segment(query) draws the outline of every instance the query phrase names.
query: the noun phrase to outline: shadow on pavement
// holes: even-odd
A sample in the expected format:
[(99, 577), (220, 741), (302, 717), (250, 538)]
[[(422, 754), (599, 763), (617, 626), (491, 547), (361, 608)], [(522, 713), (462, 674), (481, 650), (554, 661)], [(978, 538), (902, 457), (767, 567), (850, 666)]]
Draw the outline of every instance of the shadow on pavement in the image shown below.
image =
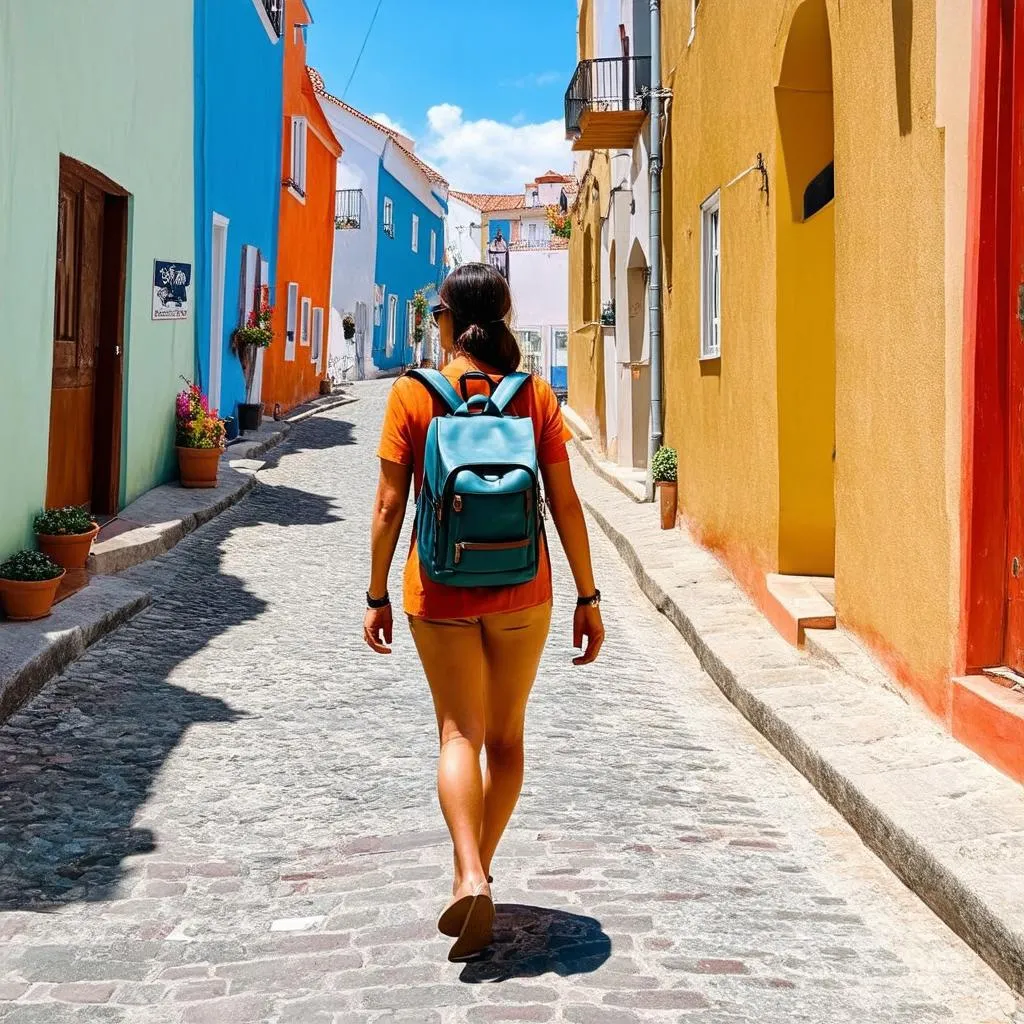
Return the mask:
[(264, 470), (278, 467), (287, 458), (307, 452), (324, 450), (356, 444), (356, 439), (353, 424), (347, 421), (323, 416), (301, 423), (292, 429), (285, 444), (279, 446), (267, 455)]
[(506, 980), (537, 977), (549, 973), (566, 976), (593, 972), (605, 963), (611, 955), (611, 940), (596, 919), (556, 909), (514, 904), (497, 904), (493, 945), (478, 958), (467, 964), (460, 975), (460, 981), (467, 983), (499, 982)]
[(153, 832), (133, 824), (164, 764), (191, 726), (212, 723), (228, 725), (245, 717), (217, 695), (217, 675), (208, 670), (199, 676), (174, 671), (226, 631), (261, 617), (268, 603), (248, 590), (245, 581), (223, 570), (225, 544), (234, 531), (251, 531), (260, 524), (318, 526), (339, 520), (332, 500), (290, 487), (260, 486), (235, 509), (206, 525), (169, 554), (130, 572), (154, 595), (154, 605), (100, 643), (0, 728), (0, 910), (45, 910), (78, 901), (100, 901), (112, 896), (123, 874), (123, 858), (156, 849)]

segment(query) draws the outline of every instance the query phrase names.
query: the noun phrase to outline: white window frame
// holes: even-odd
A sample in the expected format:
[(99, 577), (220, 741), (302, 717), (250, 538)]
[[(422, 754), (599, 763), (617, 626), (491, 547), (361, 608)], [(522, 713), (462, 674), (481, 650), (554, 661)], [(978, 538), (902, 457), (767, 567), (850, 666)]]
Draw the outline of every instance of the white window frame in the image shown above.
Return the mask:
[(287, 288), (287, 304), (285, 353), (284, 357), (286, 361), (294, 361), (295, 359), (298, 306), (298, 282), (289, 282)]
[[(547, 377), (547, 371), (545, 355), (545, 329), (540, 326), (526, 326), (516, 329), (516, 337), (523, 359), (522, 372), (538, 372), (543, 376)], [(537, 343), (536, 347), (531, 346), (529, 353), (524, 344), (524, 335), (536, 335)], [(534, 354), (539, 362), (539, 366), (534, 363), (528, 358)]]
[(717, 191), (701, 205), (701, 289), (701, 337), (700, 360), (721, 359), (721, 192)]
[(301, 303), (301, 323), (300, 344), (303, 348), (310, 346), (311, 299), (308, 297), (303, 297)]
[(419, 232), (419, 216), (413, 213), (412, 218), (412, 250), (414, 253), (418, 253)]
[(437, 236), (436, 231), (431, 230), (430, 235), (430, 265), (436, 265), (436, 254)]
[(312, 311), (312, 333), (311, 362), (317, 365), (318, 370), (322, 359), (324, 310), (322, 307), (315, 307)]
[(385, 349), (385, 354), (389, 357), (393, 355), (396, 341), (398, 295), (392, 294), (387, 298), (388, 306)]
[[(551, 327), (551, 350), (550, 363), (552, 370), (563, 365), (568, 368), (569, 334), (568, 326)], [(565, 345), (563, 350), (565, 354), (565, 360), (564, 364), (558, 362), (557, 354), (559, 349), (556, 336), (560, 334), (565, 336)]]
[(383, 230), (386, 235), (394, 240), (395, 237), (394, 214), (394, 207), (393, 200), (385, 195), (383, 203)]
[(307, 118), (300, 116), (292, 116), (291, 121), (291, 141), (290, 164), (291, 169), (290, 178), (293, 184), (289, 186), (289, 191), (297, 198), (304, 202), (307, 189), (307, 157), (308, 125)]

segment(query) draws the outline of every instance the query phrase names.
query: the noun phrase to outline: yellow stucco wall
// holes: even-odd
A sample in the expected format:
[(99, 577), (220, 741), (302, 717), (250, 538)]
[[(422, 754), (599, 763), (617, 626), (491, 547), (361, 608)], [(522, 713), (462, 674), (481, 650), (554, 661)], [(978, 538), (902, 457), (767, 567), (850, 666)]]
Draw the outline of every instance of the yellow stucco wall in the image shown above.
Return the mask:
[[(892, 4), (827, 4), (832, 48), (837, 201), (805, 225), (793, 217), (788, 185), (797, 178), (788, 137), (784, 162), (776, 90), (794, 71), (784, 66), (789, 31), (802, 0), (725, 1), (701, 6), (692, 47), (688, 5), (663, 4), (665, 81), (674, 90), (666, 182), (666, 275), (665, 350), (666, 442), (679, 448), (680, 503), (701, 538), (725, 552), (738, 576), (756, 590), (765, 570), (796, 570), (786, 557), (799, 533), (801, 508), (819, 522), (827, 519), (824, 451), (830, 452), (828, 237), (834, 230), (835, 569), (839, 617), (871, 640), (936, 708), (937, 682), (953, 666), (957, 582), (956, 511), (948, 506), (959, 485), (959, 436), (949, 420), (959, 416), (958, 327), (948, 330), (947, 313), (959, 310), (963, 255), (946, 251), (946, 239), (958, 234), (947, 218), (947, 189), (955, 206), (962, 165), (959, 148), (950, 162), (936, 120), (936, 81), (961, 81), (970, 50), (969, 33), (961, 33), (960, 51), (947, 30), (948, 66), (936, 69), (936, 0), (911, 5), (913, 24), (894, 26)], [(700, 204), (721, 188), (722, 360), (711, 365), (699, 362)], [(757, 171), (734, 182), (762, 152), (773, 192), (767, 205)], [(946, 120), (954, 120), (958, 147), (965, 145), (966, 108), (951, 103)], [(788, 463), (809, 430), (814, 471), (807, 478), (805, 458)], [(798, 243), (820, 257), (811, 263), (792, 260), (789, 247)], [(805, 548), (817, 547), (823, 570), (830, 540), (827, 530)]]

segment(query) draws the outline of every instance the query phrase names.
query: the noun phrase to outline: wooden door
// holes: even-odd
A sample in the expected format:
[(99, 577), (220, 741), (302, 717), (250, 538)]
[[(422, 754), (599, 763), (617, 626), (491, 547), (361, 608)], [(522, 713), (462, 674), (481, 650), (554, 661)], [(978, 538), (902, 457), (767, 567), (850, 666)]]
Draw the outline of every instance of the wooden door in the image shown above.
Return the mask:
[(66, 166), (61, 168), (58, 202), (52, 385), (46, 506), (91, 504), (93, 487), (95, 383), (99, 329), (105, 193), (100, 188)]
[(1007, 586), (1007, 611), (1004, 660), (1006, 665), (1018, 671), (1024, 671), (1024, 0), (1013, 3), (1012, 26), (1006, 26), (1012, 32), (1011, 67), (1003, 69), (1004, 82), (1012, 85), (1012, 100), (1004, 90), (1002, 102), (1010, 104), (1012, 129), (1006, 142), (1000, 163), (1010, 177), (1008, 222), (1009, 278), (999, 282), (1000, 290), (1009, 293), (1009, 341), (1006, 360), (1008, 427), (1008, 507), (1006, 572)]

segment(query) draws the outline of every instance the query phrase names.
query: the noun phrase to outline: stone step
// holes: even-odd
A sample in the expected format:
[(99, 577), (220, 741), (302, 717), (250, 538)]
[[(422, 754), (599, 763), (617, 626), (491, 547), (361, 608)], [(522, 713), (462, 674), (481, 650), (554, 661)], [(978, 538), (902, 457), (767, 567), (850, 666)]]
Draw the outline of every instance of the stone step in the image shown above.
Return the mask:
[(819, 578), (768, 573), (766, 577), (767, 598), (765, 610), (771, 622), (784, 638), (795, 646), (803, 646), (805, 629), (836, 629), (836, 619), (834, 607), (822, 592), (826, 588), (827, 578)]

